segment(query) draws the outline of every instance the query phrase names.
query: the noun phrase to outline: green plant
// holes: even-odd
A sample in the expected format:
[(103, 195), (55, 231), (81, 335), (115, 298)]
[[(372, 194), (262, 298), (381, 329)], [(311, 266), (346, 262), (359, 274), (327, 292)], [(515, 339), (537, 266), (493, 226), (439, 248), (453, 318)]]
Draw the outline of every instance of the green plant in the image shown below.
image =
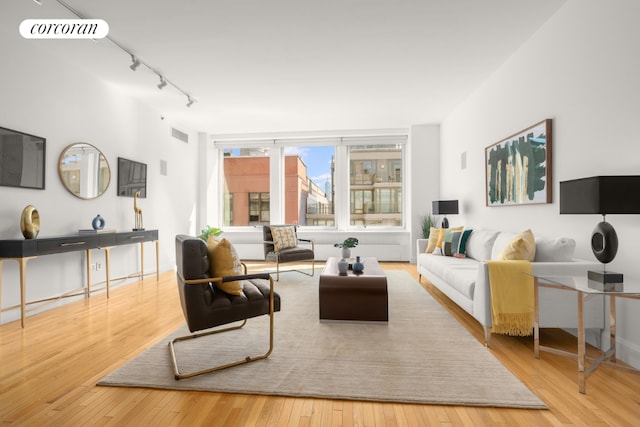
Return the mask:
[(419, 224), (421, 228), (422, 232), (422, 237), (426, 239), (429, 238), (431, 228), (436, 226), (437, 218), (430, 213), (425, 214), (419, 217)]
[(206, 227), (201, 230), (201, 234), (198, 237), (206, 242), (207, 242), (210, 235), (216, 236), (216, 237), (222, 234), (223, 230), (219, 228), (207, 225)]
[(359, 242), (357, 238), (352, 237), (348, 237), (341, 243), (336, 243), (335, 242), (334, 247), (341, 248), (353, 248), (357, 246)]

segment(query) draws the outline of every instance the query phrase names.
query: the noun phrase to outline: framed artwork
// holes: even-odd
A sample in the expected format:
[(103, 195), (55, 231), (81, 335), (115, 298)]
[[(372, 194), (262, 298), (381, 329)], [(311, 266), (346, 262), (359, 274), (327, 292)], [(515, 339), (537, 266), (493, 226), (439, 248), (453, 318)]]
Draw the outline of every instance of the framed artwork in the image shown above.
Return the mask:
[(551, 179), (552, 163), (552, 119), (546, 119), (526, 129), (485, 148), (486, 188), (486, 205), (490, 207), (501, 206), (552, 203), (552, 183)]

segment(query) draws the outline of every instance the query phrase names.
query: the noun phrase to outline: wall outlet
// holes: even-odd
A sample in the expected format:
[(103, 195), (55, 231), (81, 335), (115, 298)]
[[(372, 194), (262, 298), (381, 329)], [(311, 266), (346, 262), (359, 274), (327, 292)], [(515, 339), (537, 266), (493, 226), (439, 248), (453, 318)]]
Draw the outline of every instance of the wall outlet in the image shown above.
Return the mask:
[(96, 268), (94, 268), (98, 271), (101, 271), (102, 269), (102, 265), (101, 263), (97, 263), (95, 264)]

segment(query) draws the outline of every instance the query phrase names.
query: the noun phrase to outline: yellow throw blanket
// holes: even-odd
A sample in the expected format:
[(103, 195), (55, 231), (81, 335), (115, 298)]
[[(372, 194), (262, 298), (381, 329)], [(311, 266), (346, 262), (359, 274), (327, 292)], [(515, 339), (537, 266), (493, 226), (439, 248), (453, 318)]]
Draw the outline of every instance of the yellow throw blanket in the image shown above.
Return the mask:
[(508, 260), (502, 261), (487, 261), (489, 270), (492, 318), (492, 332), (514, 336), (528, 336), (532, 335), (534, 305), (533, 276), (523, 273), (533, 273), (530, 261)]

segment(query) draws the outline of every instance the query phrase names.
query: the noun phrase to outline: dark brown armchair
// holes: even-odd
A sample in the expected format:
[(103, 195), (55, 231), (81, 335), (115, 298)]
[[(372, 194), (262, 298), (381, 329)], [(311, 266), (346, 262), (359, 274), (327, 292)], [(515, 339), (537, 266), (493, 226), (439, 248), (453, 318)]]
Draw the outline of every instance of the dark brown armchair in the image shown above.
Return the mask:
[[(265, 225), (263, 228), (263, 238), (265, 261), (276, 263), (276, 281), (279, 281), (280, 264), (293, 262), (306, 261), (311, 261), (312, 270), (311, 274), (301, 270), (286, 270), (289, 271), (296, 271), (311, 276), (315, 274), (315, 261), (314, 242), (309, 239), (302, 239), (297, 237), (297, 229), (295, 225)], [(283, 229), (293, 229), (293, 236), (290, 244), (285, 247), (278, 247), (273, 235), (272, 228)]]
[[(273, 350), (274, 324), (274, 312), (280, 311), (280, 297), (274, 290), (274, 284), (269, 274), (246, 274), (246, 266), (244, 266), (245, 274), (233, 276), (214, 278), (210, 277), (210, 262), (207, 244), (199, 238), (185, 235), (177, 235), (175, 239), (178, 289), (183, 312), (190, 332), (201, 331), (219, 326), (241, 321), (241, 324), (221, 329), (216, 329), (173, 339), (169, 344), (175, 379), (187, 378), (267, 358)], [(246, 356), (237, 361), (190, 373), (180, 373), (174, 350), (176, 343), (182, 341), (241, 328), (246, 324), (247, 319), (262, 315), (270, 315), (269, 340), (269, 348), (266, 353), (256, 356)], [(241, 280), (242, 290), (240, 295), (232, 295), (224, 292), (217, 287), (218, 283)]]

